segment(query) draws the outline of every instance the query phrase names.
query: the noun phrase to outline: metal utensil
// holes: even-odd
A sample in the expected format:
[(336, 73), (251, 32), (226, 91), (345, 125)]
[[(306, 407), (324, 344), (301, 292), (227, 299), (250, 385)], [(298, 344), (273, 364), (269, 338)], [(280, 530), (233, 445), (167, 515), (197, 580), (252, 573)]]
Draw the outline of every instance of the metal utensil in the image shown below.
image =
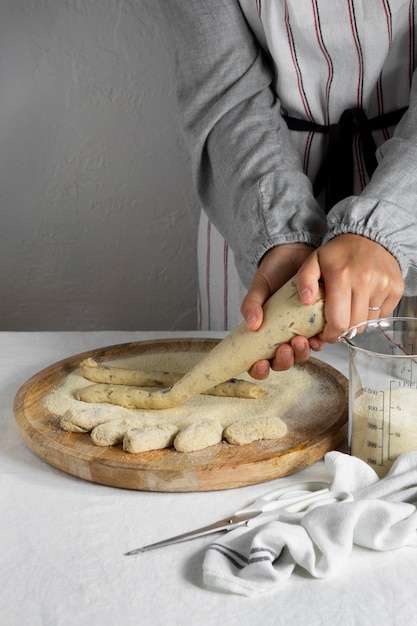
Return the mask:
[(314, 482), (303, 482), (271, 491), (257, 499), (246, 507), (225, 518), (206, 526), (154, 543), (129, 551), (124, 555), (134, 555), (154, 549), (185, 541), (213, 533), (225, 530), (229, 531), (243, 525), (254, 527), (272, 520), (277, 520), (294, 523), (299, 521), (307, 511), (317, 506), (333, 502), (351, 499), (350, 493), (344, 492), (330, 492), (328, 483), (312, 481)]

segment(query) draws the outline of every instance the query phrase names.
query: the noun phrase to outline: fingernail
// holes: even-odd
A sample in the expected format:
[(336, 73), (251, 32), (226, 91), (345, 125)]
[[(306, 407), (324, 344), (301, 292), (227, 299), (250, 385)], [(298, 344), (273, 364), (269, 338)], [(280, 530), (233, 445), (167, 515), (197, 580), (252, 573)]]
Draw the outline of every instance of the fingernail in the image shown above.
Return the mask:
[(301, 353), (304, 352), (305, 348), (304, 346), (296, 344), (293, 348), (297, 353)]
[(265, 364), (257, 367), (257, 374), (262, 377), (265, 378), (269, 375), (269, 369), (270, 369), (269, 365)]
[(307, 288), (303, 288), (300, 292), (300, 297), (303, 302), (310, 299), (312, 293), (310, 289), (306, 287)]
[(255, 314), (249, 314), (245, 319), (247, 327), (250, 329), (255, 326), (257, 322), (257, 318)]

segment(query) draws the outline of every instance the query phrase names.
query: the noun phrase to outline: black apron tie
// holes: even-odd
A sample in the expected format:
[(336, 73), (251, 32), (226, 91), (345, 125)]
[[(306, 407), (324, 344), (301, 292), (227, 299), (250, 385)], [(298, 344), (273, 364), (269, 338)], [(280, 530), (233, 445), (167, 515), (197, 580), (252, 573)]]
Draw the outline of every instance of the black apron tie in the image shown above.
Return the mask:
[(408, 107), (368, 119), (363, 108), (352, 108), (344, 110), (337, 124), (324, 125), (283, 115), (289, 130), (315, 132), (328, 134), (328, 145), (325, 157), (313, 185), (314, 195), (317, 197), (321, 191), (325, 189), (325, 209), (326, 213), (339, 201), (353, 194), (353, 138), (356, 133), (360, 136), (363, 157), (367, 173), (370, 179), (377, 166), (377, 160), (375, 155), (377, 147), (373, 138), (372, 132), (398, 123)]

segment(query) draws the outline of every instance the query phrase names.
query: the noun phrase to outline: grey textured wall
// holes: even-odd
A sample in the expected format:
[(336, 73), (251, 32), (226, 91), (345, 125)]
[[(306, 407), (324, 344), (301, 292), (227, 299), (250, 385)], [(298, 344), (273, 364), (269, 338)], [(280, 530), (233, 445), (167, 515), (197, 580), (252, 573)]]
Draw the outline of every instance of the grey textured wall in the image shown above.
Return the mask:
[(196, 328), (196, 270), (195, 251), (198, 205), (191, 186), (188, 159), (178, 125), (169, 47), (161, 18), (150, 0), (0, 0), (0, 207), (2, 219), (0, 234), (0, 330), (53, 330), (92, 329), (175, 330)]

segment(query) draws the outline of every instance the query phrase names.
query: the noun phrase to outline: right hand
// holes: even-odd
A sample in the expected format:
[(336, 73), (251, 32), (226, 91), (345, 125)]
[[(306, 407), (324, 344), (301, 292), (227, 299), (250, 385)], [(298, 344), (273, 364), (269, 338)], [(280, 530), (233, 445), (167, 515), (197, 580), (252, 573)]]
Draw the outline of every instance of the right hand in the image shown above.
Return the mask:
[[(261, 326), (263, 319), (263, 306), (267, 299), (296, 274), (307, 258), (311, 255), (315, 248), (309, 245), (301, 243), (294, 243), (277, 246), (268, 251), (263, 258), (255, 275), (250, 289), (242, 302), (241, 312), (249, 330), (255, 331)], [(296, 363), (307, 360), (310, 355), (310, 349), (321, 350), (325, 343), (316, 337), (309, 340), (302, 336), (298, 336), (293, 338), (290, 344), (284, 344), (279, 347), (272, 363), (266, 360), (259, 361), (252, 366), (248, 373), (254, 378), (260, 380), (265, 379), (269, 374), (271, 365), (275, 370), (286, 370)]]

